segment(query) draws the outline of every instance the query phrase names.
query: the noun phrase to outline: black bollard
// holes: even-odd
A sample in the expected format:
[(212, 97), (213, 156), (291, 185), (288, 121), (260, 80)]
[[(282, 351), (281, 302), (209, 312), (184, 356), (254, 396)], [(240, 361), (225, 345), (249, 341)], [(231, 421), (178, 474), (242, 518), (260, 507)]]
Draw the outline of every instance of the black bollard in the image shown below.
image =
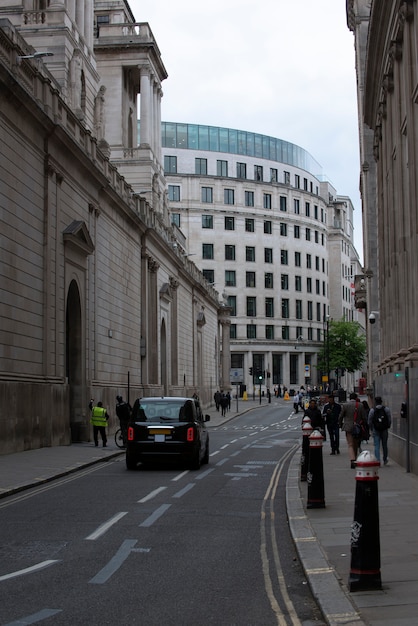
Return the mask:
[(302, 424), (302, 432), (303, 436), (302, 441), (301, 467), (301, 474), (300, 479), (302, 483), (307, 480), (308, 469), (309, 459), (309, 437), (313, 431), (309, 417), (304, 417)]
[(372, 453), (365, 451), (358, 456), (356, 463), (356, 489), (354, 515), (354, 519), (351, 529), (351, 566), (349, 580), (349, 591), (377, 590), (381, 589), (380, 556), (379, 514), (378, 501), (378, 468), (380, 464)]
[(309, 466), (307, 478), (308, 486), (307, 508), (325, 508), (324, 485), (323, 459), (322, 454), (322, 446), (324, 438), (319, 430), (314, 430), (309, 438)]

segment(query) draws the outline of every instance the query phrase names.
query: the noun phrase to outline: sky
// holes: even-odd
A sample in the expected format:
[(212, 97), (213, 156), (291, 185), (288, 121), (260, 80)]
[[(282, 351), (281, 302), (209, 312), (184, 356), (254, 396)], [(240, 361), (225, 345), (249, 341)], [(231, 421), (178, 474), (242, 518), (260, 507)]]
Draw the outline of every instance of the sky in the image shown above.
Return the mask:
[(347, 27), (345, 10), (346, 0), (219, 0), (131, 0), (129, 4), (137, 22), (148, 22), (159, 47), (168, 77), (163, 83), (162, 120), (227, 127), (272, 136), (297, 144), (309, 152), (322, 166), (323, 172), (339, 194), (349, 196), (354, 204), (354, 244), (362, 260), (361, 208), (359, 190), (359, 152), (354, 37)]

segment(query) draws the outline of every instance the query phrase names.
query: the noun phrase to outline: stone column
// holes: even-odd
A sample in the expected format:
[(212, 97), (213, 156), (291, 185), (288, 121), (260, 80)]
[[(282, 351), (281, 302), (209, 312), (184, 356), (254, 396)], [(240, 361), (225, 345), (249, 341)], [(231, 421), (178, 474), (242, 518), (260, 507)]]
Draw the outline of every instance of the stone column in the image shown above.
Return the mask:
[(151, 108), (150, 85), (150, 70), (146, 67), (140, 67), (140, 146), (150, 146), (151, 140), (150, 141), (151, 133), (151, 113), (150, 108)]
[(86, 2), (85, 7), (85, 21), (84, 38), (89, 50), (93, 51), (93, 46), (94, 24), (94, 10), (93, 3), (89, 2)]
[(230, 378), (231, 359), (230, 350), (230, 326), (231, 322), (230, 317), (231, 307), (223, 306), (218, 312), (218, 318), (222, 328), (222, 342), (221, 375), (221, 386), (223, 390), (231, 389)]
[(84, 36), (85, 13), (85, 4), (84, 0), (76, 0), (76, 23), (79, 31), (82, 36)]

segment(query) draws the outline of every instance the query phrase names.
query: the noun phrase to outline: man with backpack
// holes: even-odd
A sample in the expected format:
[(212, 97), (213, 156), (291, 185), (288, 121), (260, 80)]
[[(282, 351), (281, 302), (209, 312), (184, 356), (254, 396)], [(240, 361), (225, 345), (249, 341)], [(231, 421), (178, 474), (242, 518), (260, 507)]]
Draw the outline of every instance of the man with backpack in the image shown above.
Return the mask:
[(388, 431), (391, 426), (391, 413), (389, 408), (383, 405), (381, 397), (377, 396), (375, 398), (375, 408), (372, 408), (369, 413), (368, 420), (369, 427), (373, 435), (374, 443), (374, 453), (376, 458), (380, 463), (380, 445), (382, 445), (384, 466), (388, 464)]

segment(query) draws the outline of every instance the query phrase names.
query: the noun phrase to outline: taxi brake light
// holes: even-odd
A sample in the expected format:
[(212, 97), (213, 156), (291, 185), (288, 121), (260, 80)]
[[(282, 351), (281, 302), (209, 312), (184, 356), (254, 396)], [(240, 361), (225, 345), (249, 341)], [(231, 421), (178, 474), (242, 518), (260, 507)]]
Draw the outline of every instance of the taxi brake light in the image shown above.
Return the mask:
[(189, 427), (187, 431), (187, 441), (190, 442), (194, 441), (194, 429), (193, 427)]
[(127, 437), (129, 441), (133, 441), (134, 439), (134, 428), (130, 426), (129, 425), (127, 433)]

